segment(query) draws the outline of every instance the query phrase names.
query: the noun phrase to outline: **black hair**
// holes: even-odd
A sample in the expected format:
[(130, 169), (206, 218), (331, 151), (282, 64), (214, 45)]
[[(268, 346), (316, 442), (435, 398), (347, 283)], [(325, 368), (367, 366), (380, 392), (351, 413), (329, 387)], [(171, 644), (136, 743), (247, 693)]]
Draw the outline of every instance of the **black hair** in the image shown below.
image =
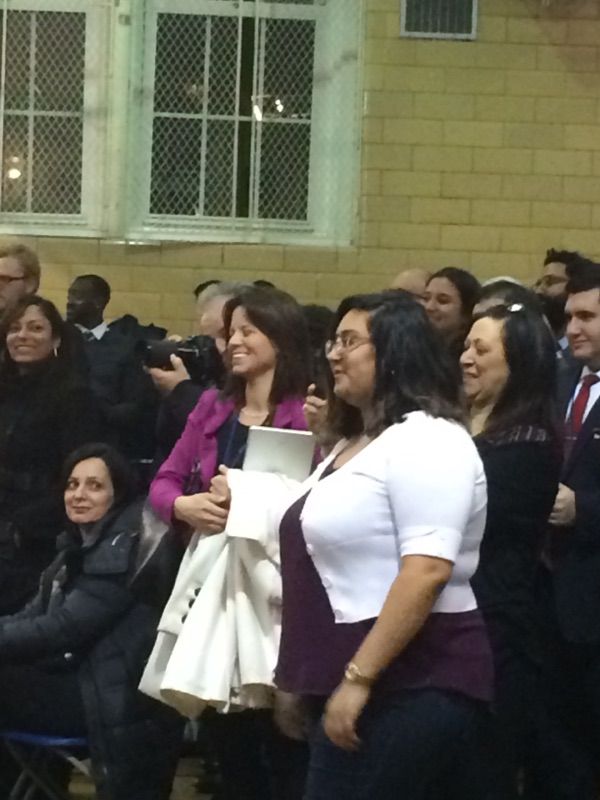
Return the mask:
[(456, 288), (461, 300), (462, 314), (464, 319), (468, 321), (472, 314), (473, 308), (479, 299), (481, 291), (481, 285), (475, 276), (467, 270), (456, 267), (450, 266), (443, 268), (432, 274), (427, 282), (427, 286), (435, 278), (445, 278)]
[(90, 287), (94, 297), (101, 303), (103, 308), (107, 306), (110, 301), (111, 295), (111, 289), (109, 284), (105, 279), (98, 275), (94, 274), (84, 274), (76, 277), (71, 285), (73, 285), (79, 282), (84, 282)]
[(566, 291), (567, 295), (575, 294), (593, 289), (600, 289), (600, 264), (578, 255), (578, 258), (571, 261), (566, 267), (567, 282), (566, 287)]
[[(288, 396), (304, 397), (310, 380), (311, 370), (311, 355), (307, 324), (300, 304), (288, 293), (275, 289), (251, 286), (228, 300), (223, 309), (224, 330), (229, 331), (233, 314), (236, 308), (242, 307), (248, 318), (271, 342), (277, 353), (277, 358), (270, 400), (271, 405), (275, 406)], [(231, 397), (239, 404), (244, 403), (245, 391), (245, 381), (241, 377), (229, 374), (223, 393), (227, 397)]]
[(312, 357), (312, 369), (311, 382), (315, 384), (317, 396), (325, 397), (332, 386), (331, 375), (325, 352), (325, 344), (332, 336), (335, 317), (335, 313), (328, 307), (315, 304), (301, 306), (307, 323)]
[(75, 466), (82, 461), (93, 458), (101, 459), (106, 466), (110, 476), (113, 487), (114, 495), (113, 509), (121, 508), (134, 500), (136, 493), (136, 482), (133, 468), (123, 455), (110, 445), (96, 442), (83, 445), (72, 452), (66, 459), (62, 469), (61, 483), (63, 492), (66, 488), (68, 480)]
[(69, 371), (74, 364), (75, 334), (63, 319), (55, 305), (50, 301), (37, 295), (26, 295), (9, 307), (3, 316), (0, 325), (0, 384), (10, 379), (10, 376), (17, 373), (17, 367), (10, 357), (6, 347), (6, 339), (10, 327), (23, 316), (29, 307), (36, 306), (46, 318), (50, 324), (53, 337), (61, 340), (56, 351), (56, 356), (53, 360), (57, 368), (56, 379), (60, 380), (59, 373)]
[(478, 318), (489, 318), (503, 322), (502, 339), (509, 372), (508, 379), (486, 423), (485, 435), (499, 434), (517, 426), (537, 426), (557, 437), (559, 427), (555, 401), (557, 370), (556, 345), (552, 333), (542, 315), (526, 305), (496, 306), (481, 314)]
[(497, 305), (509, 306), (515, 304), (521, 304), (535, 310), (539, 313), (543, 312), (542, 303), (539, 296), (531, 289), (515, 282), (501, 278), (488, 283), (482, 287), (479, 298), (478, 303), (490, 300), (498, 300)]
[[(370, 434), (376, 435), (395, 423), (402, 422), (405, 415), (411, 411), (421, 410), (433, 416), (464, 422), (464, 410), (461, 403), (461, 390), (459, 376), (440, 335), (432, 326), (422, 305), (407, 292), (400, 290), (390, 290), (379, 293), (356, 295), (343, 300), (336, 312), (336, 328), (347, 313), (353, 310), (368, 312), (368, 327), (375, 353), (376, 372), (373, 401), (378, 413)], [(362, 419), (358, 410), (337, 397), (331, 404), (330, 424), (336, 434), (347, 437), (362, 432)]]
[(265, 288), (276, 288), (274, 284), (270, 281), (263, 279), (258, 279), (253, 282), (254, 287)]
[(307, 323), (310, 340), (311, 348), (315, 350), (324, 348), (325, 343), (331, 336), (336, 316), (333, 310), (325, 306), (314, 304), (307, 304), (302, 306), (302, 310)]
[(578, 251), (557, 250), (553, 248), (549, 248), (546, 252), (543, 264), (545, 266), (551, 263), (559, 263), (566, 266), (582, 258)]
[(196, 298), (197, 299), (202, 292), (210, 286), (220, 283), (220, 281), (216, 279), (212, 279), (205, 281), (198, 284), (193, 291), (193, 293)]

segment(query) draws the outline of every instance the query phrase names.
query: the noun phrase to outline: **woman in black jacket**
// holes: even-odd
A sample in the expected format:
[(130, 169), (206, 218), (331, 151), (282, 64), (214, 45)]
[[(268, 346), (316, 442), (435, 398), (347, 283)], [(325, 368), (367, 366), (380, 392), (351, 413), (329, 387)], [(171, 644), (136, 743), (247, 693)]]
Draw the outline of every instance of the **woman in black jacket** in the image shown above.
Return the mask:
[(472, 580), (472, 586), (487, 625), (493, 650), (495, 671), (495, 751), (489, 768), (495, 789), (489, 800), (511, 800), (518, 797), (518, 773), (525, 766), (535, 727), (534, 718), (541, 658), (541, 632), (535, 609), (534, 583), (539, 554), (558, 485), (561, 455), (554, 404), (556, 372), (555, 346), (551, 332), (540, 313), (521, 304), (490, 308), (476, 319), (468, 335), (461, 362), (465, 392), (470, 405), (471, 427), (485, 469), (488, 486), (488, 512), (478, 568)]
[(18, 610), (35, 593), (41, 572), (54, 557), (64, 515), (59, 476), (64, 459), (75, 447), (98, 438), (98, 415), (75, 349), (75, 336), (51, 302), (36, 296), (27, 296), (4, 314), (0, 331), (0, 614), (8, 614)]
[(66, 460), (64, 499), (67, 515), (72, 525), (61, 539), (60, 553), (41, 578), (39, 592), (32, 602), (16, 615), (0, 618), (0, 728), (14, 728), (49, 734), (88, 737), (97, 797), (103, 800), (168, 800), (177, 760), (183, 720), (173, 711), (136, 691), (143, 668), (152, 647), (160, 613), (138, 601), (129, 586), (141, 522), (140, 503), (132, 502), (131, 469), (109, 445), (95, 444), (83, 446)]

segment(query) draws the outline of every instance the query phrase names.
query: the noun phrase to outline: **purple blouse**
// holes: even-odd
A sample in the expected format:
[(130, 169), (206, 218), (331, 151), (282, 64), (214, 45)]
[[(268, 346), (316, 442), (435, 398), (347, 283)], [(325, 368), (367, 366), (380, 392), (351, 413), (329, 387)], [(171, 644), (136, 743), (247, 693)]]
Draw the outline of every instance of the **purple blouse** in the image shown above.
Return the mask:
[[(274, 682), (282, 690), (304, 695), (329, 696), (342, 681), (345, 665), (351, 660), (374, 623), (374, 619), (347, 624), (336, 622), (326, 591), (307, 551), (300, 520), (307, 494), (289, 508), (282, 521), (280, 530), (283, 595), (281, 644)], [(455, 691), (479, 700), (488, 701), (492, 699), (493, 673), (492, 656), (481, 613), (476, 610), (462, 613), (432, 613), (416, 636), (378, 679), (377, 688), (384, 691), (405, 689), (432, 688)]]

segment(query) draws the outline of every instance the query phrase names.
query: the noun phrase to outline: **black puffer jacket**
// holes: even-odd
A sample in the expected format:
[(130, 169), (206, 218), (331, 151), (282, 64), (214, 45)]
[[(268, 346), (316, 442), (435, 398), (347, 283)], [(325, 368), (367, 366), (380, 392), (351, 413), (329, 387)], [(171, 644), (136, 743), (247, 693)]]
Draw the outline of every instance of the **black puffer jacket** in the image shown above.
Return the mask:
[(56, 537), (61, 531), (64, 519), (63, 493), (59, 477), (65, 458), (76, 448), (99, 437), (99, 417), (91, 392), (84, 379), (53, 359), (37, 365), (24, 375), (15, 374), (0, 384), (0, 611), (8, 614), (19, 608), (34, 595), (41, 571), (50, 564), (56, 553)]
[(128, 586), (140, 522), (140, 504), (133, 504), (120, 513), (109, 515), (93, 543), (83, 547), (78, 533), (65, 534), (59, 555), (42, 576), (39, 593), (29, 605), (15, 616), (0, 618), (0, 664), (37, 664), (77, 670), (86, 717), (97, 797), (103, 800), (164, 800), (168, 798), (179, 751), (183, 721), (174, 711), (139, 693), (137, 687), (147, 658), (153, 645), (160, 613), (137, 601)]

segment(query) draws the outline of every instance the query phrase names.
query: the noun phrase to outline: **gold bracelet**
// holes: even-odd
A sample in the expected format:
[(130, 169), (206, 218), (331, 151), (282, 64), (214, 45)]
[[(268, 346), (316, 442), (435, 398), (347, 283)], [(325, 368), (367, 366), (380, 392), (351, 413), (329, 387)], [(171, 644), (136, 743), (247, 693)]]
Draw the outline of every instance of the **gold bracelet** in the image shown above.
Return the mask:
[(368, 687), (371, 687), (375, 682), (376, 678), (365, 675), (354, 662), (350, 662), (345, 666), (344, 679), (348, 681), (348, 682)]

